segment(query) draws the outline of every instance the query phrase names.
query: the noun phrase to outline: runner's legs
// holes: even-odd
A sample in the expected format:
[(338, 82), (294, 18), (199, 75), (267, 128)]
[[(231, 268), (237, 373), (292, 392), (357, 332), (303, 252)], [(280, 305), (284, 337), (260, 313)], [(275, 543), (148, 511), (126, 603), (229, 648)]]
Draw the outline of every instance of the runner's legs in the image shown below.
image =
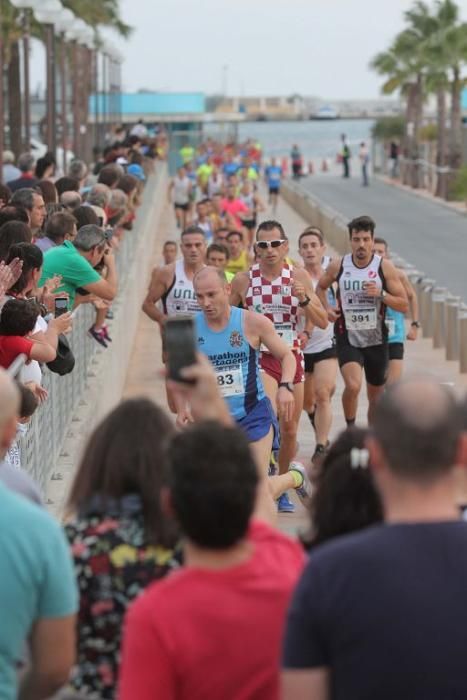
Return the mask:
[(338, 364), (336, 359), (327, 359), (316, 363), (312, 377), (314, 377), (315, 415), (315, 422), (316, 440), (317, 444), (326, 445), (328, 440), (332, 422), (332, 413), (331, 398), (335, 391), (337, 371)]
[(362, 366), (356, 362), (349, 362), (341, 366), (341, 373), (344, 380), (345, 386), (342, 398), (342, 402), (345, 419), (349, 421), (355, 420), (358, 407), (358, 399), (362, 384), (363, 372)]
[(297, 436), (298, 426), (303, 407), (304, 382), (294, 384), (294, 400), (295, 398), (294, 414), (291, 421), (286, 421), (279, 417), (280, 431), (280, 446), (278, 459), (279, 467), (279, 474), (285, 474), (289, 467), (290, 463), (295, 457), (297, 450)]
[(389, 365), (387, 381), (386, 383), (389, 385), (394, 383), (400, 380), (402, 376), (403, 370), (403, 364), (404, 364), (403, 360), (398, 360), (394, 359), (389, 361)]

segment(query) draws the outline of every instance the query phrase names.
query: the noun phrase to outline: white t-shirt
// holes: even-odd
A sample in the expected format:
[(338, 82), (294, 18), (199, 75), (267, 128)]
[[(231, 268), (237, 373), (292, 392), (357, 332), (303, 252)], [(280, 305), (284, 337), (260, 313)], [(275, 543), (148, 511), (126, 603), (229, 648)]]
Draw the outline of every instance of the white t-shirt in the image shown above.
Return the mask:
[[(36, 360), (32, 360), (21, 369), (19, 375), (19, 380), (21, 383), (34, 382), (40, 385), (42, 381), (42, 372), (39, 364)], [(31, 335), (34, 336), (35, 333), (47, 331), (47, 323), (42, 316), (38, 316), (35, 326)]]

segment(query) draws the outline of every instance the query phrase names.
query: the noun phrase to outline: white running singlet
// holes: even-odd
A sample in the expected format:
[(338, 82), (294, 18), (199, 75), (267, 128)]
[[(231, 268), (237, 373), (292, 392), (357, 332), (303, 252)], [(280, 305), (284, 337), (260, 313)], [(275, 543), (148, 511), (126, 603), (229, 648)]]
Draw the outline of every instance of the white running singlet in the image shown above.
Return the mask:
[(184, 315), (193, 315), (201, 310), (198, 304), (192, 281), (186, 276), (183, 259), (175, 262), (175, 271), (173, 283), (167, 291), (162, 297), (163, 309), (165, 314), (169, 316)]

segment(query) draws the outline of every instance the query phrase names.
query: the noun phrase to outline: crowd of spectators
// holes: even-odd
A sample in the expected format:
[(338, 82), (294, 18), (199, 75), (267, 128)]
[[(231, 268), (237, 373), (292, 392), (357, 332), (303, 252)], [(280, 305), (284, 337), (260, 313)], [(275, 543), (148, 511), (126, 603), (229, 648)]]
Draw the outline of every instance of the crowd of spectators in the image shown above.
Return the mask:
[[(146, 157), (146, 143), (127, 134), (119, 144), (117, 157), (113, 143), (104, 150), (105, 161), (89, 165), (78, 159), (70, 160), (67, 172), (61, 172), (52, 154), (48, 153), (37, 160), (29, 153), (23, 153), (16, 159), (10, 151), (4, 152), (0, 201), (0, 366), (16, 376), (24, 405), (18, 415), (17, 426), (18, 439), (23, 435), (34, 412), (46, 400), (54, 401), (44, 386), (44, 373), (53, 372), (62, 375), (74, 370), (73, 340), (68, 339), (78, 307), (82, 304), (90, 304), (95, 308), (94, 321), (87, 331), (91, 341), (106, 349), (112, 340), (108, 320), (113, 318), (111, 304), (118, 291), (118, 278), (116, 260), (124, 236), (133, 237), (132, 231), (146, 177), (153, 167), (151, 158)], [(20, 449), (16, 440), (9, 462), (17, 467), (21, 465)], [(138, 164), (137, 174), (130, 174), (132, 164)]]

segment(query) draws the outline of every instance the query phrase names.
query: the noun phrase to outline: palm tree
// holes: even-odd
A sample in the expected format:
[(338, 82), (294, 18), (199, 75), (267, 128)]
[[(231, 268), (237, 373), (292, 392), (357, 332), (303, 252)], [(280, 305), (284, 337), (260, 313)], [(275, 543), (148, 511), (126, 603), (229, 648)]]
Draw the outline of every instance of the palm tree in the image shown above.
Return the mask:
[(4, 57), (7, 74), (8, 97), (7, 104), (8, 111), (9, 145), (17, 156), (23, 150), (22, 136), (22, 110), (20, 84), (20, 65), (19, 42), (22, 36), (22, 31), (19, 21), (19, 12), (5, 0), (0, 0), (0, 14), (2, 18), (1, 27), (4, 50)]
[(91, 26), (96, 28), (100, 25), (111, 27), (124, 38), (128, 38), (132, 31), (132, 27), (127, 24), (121, 19), (119, 11), (119, 0), (79, 0), (62, 0), (64, 6), (73, 11), (79, 17), (85, 21)]

